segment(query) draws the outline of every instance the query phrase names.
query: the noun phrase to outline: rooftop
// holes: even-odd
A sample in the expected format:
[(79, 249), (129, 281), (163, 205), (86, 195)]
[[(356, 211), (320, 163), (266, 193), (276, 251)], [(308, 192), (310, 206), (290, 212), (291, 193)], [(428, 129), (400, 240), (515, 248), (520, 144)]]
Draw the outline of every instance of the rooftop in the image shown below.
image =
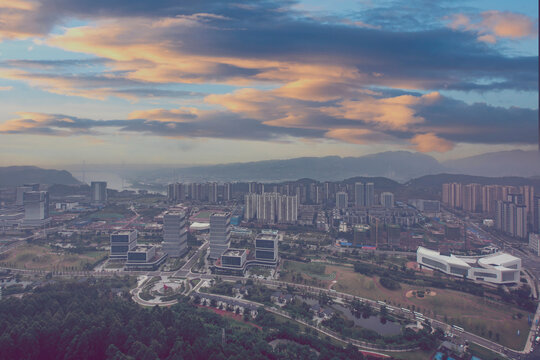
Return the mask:
[(229, 249), (225, 251), (222, 256), (241, 256), (245, 253), (245, 249)]

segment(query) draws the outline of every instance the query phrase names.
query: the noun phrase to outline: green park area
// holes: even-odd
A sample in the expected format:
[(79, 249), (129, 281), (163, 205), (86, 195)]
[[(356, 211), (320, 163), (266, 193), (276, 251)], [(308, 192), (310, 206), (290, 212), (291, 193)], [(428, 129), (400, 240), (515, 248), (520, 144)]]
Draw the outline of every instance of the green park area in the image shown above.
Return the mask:
[[(287, 260), (284, 264), (283, 280), (315, 286), (331, 288), (337, 291), (374, 300), (381, 300), (393, 306), (408, 308), (422, 313), (426, 316), (451, 324), (457, 325), (471, 332), (514, 349), (522, 349), (525, 343), (529, 328), (527, 321), (527, 312), (512, 305), (501, 303), (467, 293), (453, 290), (436, 288), (428, 289), (407, 284), (401, 283), (398, 289), (391, 290), (381, 285), (379, 275), (369, 276), (355, 272), (353, 268), (344, 266), (328, 265), (321, 263), (304, 263)], [(417, 296), (419, 291), (423, 296)]]
[(102, 259), (107, 253), (103, 251), (90, 251), (79, 253), (72, 253), (61, 250), (61, 251), (56, 250), (44, 245), (36, 245), (28, 244), (10, 250), (2, 255), (1, 264), (8, 267), (24, 269), (50, 271), (75, 270), (89, 270), (98, 261)]
[(202, 222), (208, 222), (210, 218), (210, 216), (216, 211), (208, 210), (203, 210), (194, 215), (190, 218), (191, 221)]

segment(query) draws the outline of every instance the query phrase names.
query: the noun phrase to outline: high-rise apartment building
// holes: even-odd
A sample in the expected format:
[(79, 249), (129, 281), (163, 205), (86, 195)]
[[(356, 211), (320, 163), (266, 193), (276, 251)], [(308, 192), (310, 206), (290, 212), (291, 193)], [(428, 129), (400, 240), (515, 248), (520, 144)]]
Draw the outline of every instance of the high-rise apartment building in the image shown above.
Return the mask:
[(298, 219), (298, 197), (294, 196), (282, 195), (278, 193), (266, 193), (258, 194), (250, 193), (245, 195), (245, 216), (247, 220), (251, 220), (255, 219), (259, 222), (266, 223), (295, 223)]
[(336, 193), (336, 208), (339, 209), (346, 209), (348, 206), (348, 195), (346, 192), (342, 191)]
[(92, 181), (91, 184), (91, 203), (97, 205), (102, 205), (106, 203), (107, 199), (107, 182), (101, 181)]
[(540, 256), (540, 234), (529, 233), (529, 246), (536, 256)]
[(528, 233), (527, 228), (527, 214), (525, 205), (519, 204), (518, 202), (520, 198), (509, 195), (509, 199), (513, 197), (514, 201), (497, 201), (497, 206), (495, 220), (495, 225), (497, 229), (515, 237), (526, 238)]
[(208, 201), (211, 203), (217, 203), (218, 201), (218, 184), (215, 182), (213, 182), (208, 184)]
[(229, 248), (230, 242), (230, 213), (215, 213), (210, 216), (210, 251), (209, 258), (215, 260), (221, 257), (222, 254)]
[(533, 211), (534, 223), (533, 221), (534, 227), (534, 231), (538, 233), (540, 233), (540, 196), (535, 196), (534, 200)]
[(394, 206), (394, 194), (390, 192), (384, 192), (380, 194), (380, 201), (382, 206), (386, 208), (393, 208)]
[(355, 206), (358, 208), (363, 207), (370, 207), (374, 205), (375, 196), (374, 189), (374, 183), (363, 183), (359, 182), (354, 185)]
[(181, 183), (173, 183), (168, 185), (167, 192), (167, 198), (169, 202), (181, 202), (185, 201), (186, 197), (186, 194), (185, 185)]
[(185, 212), (176, 210), (172, 210), (165, 213), (163, 219), (163, 238), (162, 251), (170, 257), (182, 257), (187, 251), (187, 230), (186, 221), (187, 221)]
[(223, 199), (224, 201), (228, 201), (232, 200), (232, 184), (230, 183), (225, 183), (223, 186)]
[(456, 183), (447, 183), (443, 184), (442, 191), (442, 199), (444, 204), (452, 208), (462, 208), (462, 184)]
[(478, 184), (468, 184), (462, 187), (463, 191), (462, 196), (462, 206), (464, 210), (471, 212), (477, 213), (482, 212), (482, 185)]

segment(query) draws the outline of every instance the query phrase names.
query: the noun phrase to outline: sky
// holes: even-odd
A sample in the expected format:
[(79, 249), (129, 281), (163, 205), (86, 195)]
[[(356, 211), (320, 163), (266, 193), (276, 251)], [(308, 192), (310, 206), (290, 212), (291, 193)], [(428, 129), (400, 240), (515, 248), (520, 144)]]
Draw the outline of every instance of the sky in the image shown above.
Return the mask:
[(358, 156), (385, 151), (418, 151), (442, 160), (510, 149), (534, 150), (538, 145), (538, 0), (505, 1), (359, 0), (310, 1), (144, 0), (0, 0), (0, 166), (15, 165), (59, 166), (70, 164), (207, 164), (293, 158), (303, 156)]

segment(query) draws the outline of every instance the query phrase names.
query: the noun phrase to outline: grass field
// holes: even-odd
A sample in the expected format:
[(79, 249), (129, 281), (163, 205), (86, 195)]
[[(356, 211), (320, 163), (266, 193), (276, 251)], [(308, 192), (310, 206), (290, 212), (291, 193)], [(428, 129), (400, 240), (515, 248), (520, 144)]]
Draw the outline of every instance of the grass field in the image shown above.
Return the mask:
[(205, 222), (209, 221), (210, 215), (216, 212), (216, 211), (207, 210), (203, 210), (201, 211), (190, 218), (190, 220), (195, 221), (200, 221)]
[(12, 267), (24, 269), (46, 270), (83, 269), (86, 264), (92, 264), (104, 256), (106, 252), (95, 251), (87, 252), (83, 254), (76, 254), (57, 252), (46, 246), (34, 245), (26, 245), (11, 250), (6, 253), (7, 257), (1, 262), (7, 264)]
[(319, 263), (309, 262), (311, 263), (304, 263), (292, 261), (285, 261), (284, 265), (284, 269), (293, 272), (301, 273), (306, 275), (312, 278), (325, 281), (331, 281), (335, 279), (336, 274), (332, 272), (328, 273), (326, 270), (326, 265)]
[[(325, 265), (325, 272), (326, 276), (335, 276), (335, 282), (332, 286), (330, 281), (320, 281), (322, 286), (330, 286), (337, 291), (375, 300), (382, 300), (393, 306), (410, 308), (422, 313), (427, 316), (460, 326), (471, 332), (500, 343), (508, 347), (521, 350), (525, 343), (529, 328), (527, 321), (527, 313), (515, 307), (487, 301), (483, 298), (465, 293), (443, 289), (431, 289), (438, 294), (432, 297), (428, 296), (424, 298), (406, 297), (407, 290), (423, 290), (420, 288), (401, 283), (402, 289), (392, 291), (381, 286), (376, 276), (371, 277), (356, 273), (351, 268), (333, 265)], [(283, 268), (304, 274), (309, 277), (313, 275), (313, 266), (323, 264), (287, 261)], [(513, 319), (513, 315), (523, 313), (523, 319)], [(517, 330), (521, 332), (517, 336)]]

